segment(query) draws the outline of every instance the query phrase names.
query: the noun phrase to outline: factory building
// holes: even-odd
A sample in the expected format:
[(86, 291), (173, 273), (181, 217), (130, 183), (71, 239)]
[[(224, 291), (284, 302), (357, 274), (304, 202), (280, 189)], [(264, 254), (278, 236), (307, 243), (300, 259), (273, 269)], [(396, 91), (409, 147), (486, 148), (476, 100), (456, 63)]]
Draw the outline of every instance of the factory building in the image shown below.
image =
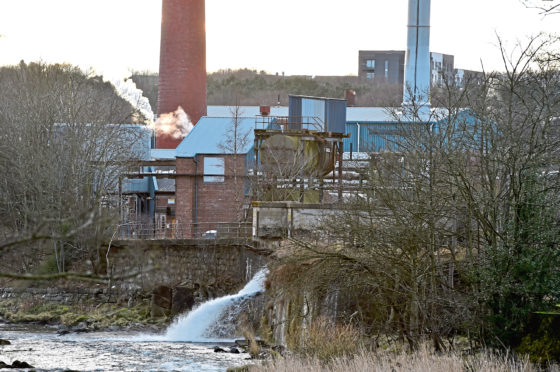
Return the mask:
[[(403, 84), (404, 80), (405, 57), (406, 53), (404, 50), (360, 50), (358, 60), (358, 76), (363, 79), (379, 85), (384, 84)], [(432, 86), (442, 86), (444, 77), (455, 79), (456, 71), (454, 67), (454, 56), (452, 55), (430, 52), (430, 79)]]
[[(431, 121), (430, 86), (442, 84), (445, 76), (454, 72), (453, 56), (429, 52), (429, 0), (409, 0), (408, 51), (360, 51), (360, 76), (374, 82), (397, 83), (410, 88), (403, 91), (403, 107), (392, 109), (374, 107), (346, 107), (346, 100), (298, 96), (289, 96), (289, 107), (248, 107), (206, 106), (206, 86), (204, 26), (204, 1), (163, 0), (162, 36), (158, 114), (173, 111), (183, 106), (195, 126), (185, 138), (156, 137), (155, 148), (142, 170), (124, 181), (143, 180), (145, 201), (134, 204), (141, 206), (144, 216), (136, 217), (136, 221), (149, 221), (147, 231), (155, 237), (195, 238), (204, 237), (223, 237), (248, 233), (240, 230), (241, 224), (252, 223), (253, 237), (279, 237), (311, 221), (316, 222), (343, 198), (344, 159), (351, 153), (398, 151), (398, 126), (404, 123), (415, 124)], [(422, 106), (416, 117), (407, 117), (406, 110), (413, 102)], [(274, 229), (280, 225), (280, 233)]]
[(247, 216), (250, 188), (247, 175), (250, 166), (254, 137), (255, 118), (241, 117), (202, 117), (193, 129), (176, 149), (176, 188), (177, 200), (176, 213), (178, 234), (187, 237), (201, 237), (205, 234), (218, 234), (223, 236), (226, 230), (236, 231), (235, 224), (247, 220)]
[(226, 237), (250, 232), (252, 216), (250, 212), (251, 202), (257, 200), (272, 202), (279, 201), (312, 201), (318, 203), (329, 200), (328, 192), (320, 189), (326, 175), (333, 172), (336, 154), (342, 154), (342, 143), (346, 111), (345, 100), (291, 96), (287, 116), (271, 116), (268, 107), (261, 107), (257, 116), (241, 116), (230, 114), (225, 117), (202, 117), (193, 129), (176, 149), (176, 229), (176, 234), (185, 237), (204, 237), (210, 235)]

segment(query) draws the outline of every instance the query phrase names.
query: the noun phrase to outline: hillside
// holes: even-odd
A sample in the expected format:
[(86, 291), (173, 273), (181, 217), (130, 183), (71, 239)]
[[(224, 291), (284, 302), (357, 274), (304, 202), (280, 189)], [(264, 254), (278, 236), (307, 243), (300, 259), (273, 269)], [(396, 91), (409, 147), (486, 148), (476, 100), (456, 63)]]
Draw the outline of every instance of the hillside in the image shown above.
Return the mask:
[[(255, 70), (243, 69), (239, 70), (223, 70), (208, 74), (207, 81), (207, 99), (208, 105), (238, 105), (288, 105), (288, 94), (295, 94), (339, 98), (344, 98), (344, 93), (347, 88), (356, 91), (356, 106), (395, 106), (401, 104), (402, 89), (400, 85), (372, 86), (369, 82), (362, 80), (355, 76), (292, 76), (270, 75), (263, 71), (259, 72)], [(155, 112), (157, 107), (157, 90), (158, 78), (157, 74), (136, 73), (131, 77), (138, 87), (143, 90)]]

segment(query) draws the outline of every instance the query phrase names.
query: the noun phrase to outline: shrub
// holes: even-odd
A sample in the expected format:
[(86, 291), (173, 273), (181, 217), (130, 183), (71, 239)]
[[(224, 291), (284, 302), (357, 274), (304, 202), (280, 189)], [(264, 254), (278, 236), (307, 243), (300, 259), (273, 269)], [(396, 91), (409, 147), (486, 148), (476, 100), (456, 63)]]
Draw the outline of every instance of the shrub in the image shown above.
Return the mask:
[(542, 315), (540, 321), (538, 328), (535, 332), (530, 333), (523, 338), (520, 344), (516, 349), (518, 353), (528, 355), (531, 362), (543, 364), (560, 361), (560, 315), (554, 315)]

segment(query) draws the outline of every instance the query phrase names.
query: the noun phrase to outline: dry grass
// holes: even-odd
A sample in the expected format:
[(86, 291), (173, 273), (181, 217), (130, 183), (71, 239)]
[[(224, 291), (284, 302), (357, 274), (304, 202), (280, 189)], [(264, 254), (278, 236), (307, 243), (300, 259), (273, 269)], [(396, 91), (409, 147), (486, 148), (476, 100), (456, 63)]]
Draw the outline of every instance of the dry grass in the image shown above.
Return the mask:
[(324, 361), (334, 358), (357, 353), (360, 347), (360, 333), (350, 325), (334, 324), (328, 319), (324, 317), (319, 317), (312, 322), (303, 332), (303, 334), (296, 333), (297, 340), (293, 342), (293, 349), (296, 353), (305, 357), (318, 359)]
[[(250, 366), (250, 372), (292, 372), (296, 371), (315, 372), (403, 372), (407, 371), (440, 372), (456, 371), (475, 372), (481, 371), (488, 372), (534, 372), (541, 371), (538, 367), (530, 363), (527, 359), (515, 360), (508, 356), (501, 356), (488, 353), (482, 353), (475, 355), (462, 356), (456, 353), (440, 354), (434, 354), (425, 349), (412, 353), (395, 353), (383, 352), (377, 353), (365, 352), (349, 357), (335, 358), (326, 364), (315, 358), (303, 358), (295, 356), (291, 356), (266, 362), (261, 366)], [(552, 372), (560, 372), (559, 366), (551, 366), (548, 370)]]
[(247, 341), (248, 345), (248, 351), (251, 357), (256, 359), (259, 355), (260, 349), (257, 341), (253, 332), (248, 330), (244, 330), (243, 333), (244, 336)]

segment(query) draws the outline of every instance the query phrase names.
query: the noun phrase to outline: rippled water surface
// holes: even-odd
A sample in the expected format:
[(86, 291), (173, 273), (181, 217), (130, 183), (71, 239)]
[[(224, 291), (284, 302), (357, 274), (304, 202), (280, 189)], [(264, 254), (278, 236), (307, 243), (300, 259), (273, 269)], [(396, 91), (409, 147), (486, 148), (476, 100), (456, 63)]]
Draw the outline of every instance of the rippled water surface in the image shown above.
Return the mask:
[(3, 325), (0, 329), (0, 338), (9, 340), (12, 345), (0, 346), (0, 360), (10, 364), (15, 360), (25, 361), (40, 370), (55, 371), (69, 369), (84, 371), (224, 371), (229, 367), (247, 364), (248, 354), (214, 353), (213, 344), (178, 342), (150, 341), (150, 336), (144, 337), (136, 333), (118, 332), (98, 332), (83, 334), (71, 334), (59, 336), (51, 329), (40, 327), (18, 327)]

